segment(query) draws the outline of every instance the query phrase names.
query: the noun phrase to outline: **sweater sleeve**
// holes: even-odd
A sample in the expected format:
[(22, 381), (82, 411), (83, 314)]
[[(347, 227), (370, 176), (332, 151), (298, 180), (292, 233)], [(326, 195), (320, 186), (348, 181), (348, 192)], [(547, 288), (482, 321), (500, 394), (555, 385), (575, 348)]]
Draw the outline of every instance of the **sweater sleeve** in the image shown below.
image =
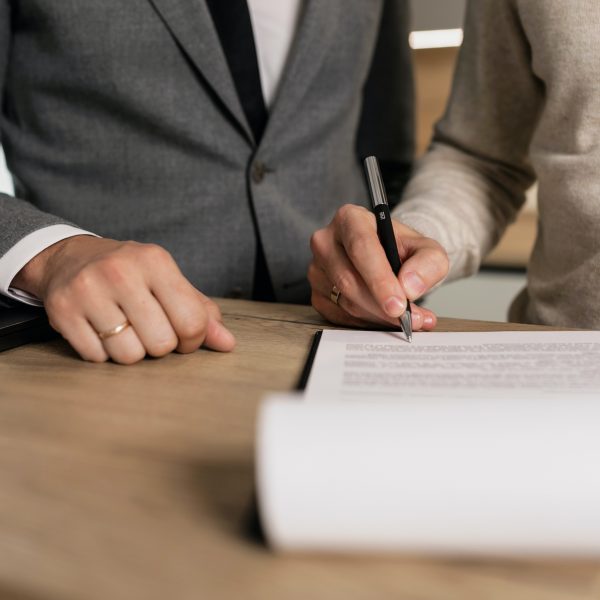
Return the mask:
[[(65, 219), (41, 211), (27, 201), (5, 194), (0, 194), (0, 257), (4, 256), (14, 245), (27, 235), (42, 228), (59, 224), (70, 224)], [(1, 134), (3, 125), (7, 117), (4, 111), (6, 106), (5, 97), (5, 81), (10, 53), (11, 37), (11, 0), (0, 0), (0, 106), (3, 111), (0, 115), (0, 144), (2, 140)], [(10, 157), (7, 151), (7, 160), (10, 169)]]
[(437, 124), (430, 149), (420, 162), (399, 206), (393, 216), (443, 245), (450, 257), (450, 280), (475, 273), (481, 262), (498, 241), (508, 224), (514, 220), (525, 199), (525, 192), (536, 178), (528, 159), (528, 151), (544, 101), (544, 85), (533, 73), (531, 62), (531, 50), (520, 20), (515, 0), (470, 0), (467, 8), (464, 43), (460, 53), (449, 103), (444, 118)]

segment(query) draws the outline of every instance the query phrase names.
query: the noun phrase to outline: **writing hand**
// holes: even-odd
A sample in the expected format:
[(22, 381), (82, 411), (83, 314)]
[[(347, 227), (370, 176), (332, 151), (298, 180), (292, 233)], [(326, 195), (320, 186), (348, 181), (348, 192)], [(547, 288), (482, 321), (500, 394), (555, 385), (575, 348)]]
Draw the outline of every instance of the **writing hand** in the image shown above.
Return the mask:
[[(392, 221), (400, 257), (403, 263), (398, 278), (394, 275), (378, 238), (375, 217), (371, 212), (361, 206), (345, 205), (339, 209), (330, 224), (314, 233), (311, 239), (313, 258), (307, 275), (312, 288), (312, 303), (315, 309), (328, 320), (336, 324), (359, 327), (367, 327), (373, 324), (398, 326), (398, 317), (405, 311), (407, 299), (415, 301), (446, 276), (449, 266), (447, 254), (437, 242), (423, 236), (397, 221)], [(412, 304), (413, 330), (432, 330), (436, 324), (436, 316), (428, 310)], [(332, 301), (330, 296), (333, 285), (341, 292), (338, 303)]]

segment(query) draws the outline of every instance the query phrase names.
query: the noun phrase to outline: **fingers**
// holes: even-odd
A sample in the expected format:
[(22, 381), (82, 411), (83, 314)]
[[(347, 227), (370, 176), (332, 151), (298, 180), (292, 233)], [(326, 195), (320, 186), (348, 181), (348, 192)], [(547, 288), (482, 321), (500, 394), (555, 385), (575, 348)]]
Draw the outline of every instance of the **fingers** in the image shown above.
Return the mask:
[[(324, 272), (316, 268), (313, 263), (309, 269), (308, 277), (312, 288), (312, 296), (311, 301), (314, 308), (326, 319), (338, 325), (360, 328), (400, 328), (399, 320), (395, 319), (382, 318), (378, 315), (370, 313), (341, 294), (337, 305), (332, 301), (330, 296), (332, 285)], [(412, 323), (413, 331), (426, 331), (433, 330), (438, 322), (434, 312), (411, 303)]]
[[(405, 310), (407, 299), (415, 300), (444, 278), (448, 270), (448, 260), (445, 252), (438, 243), (421, 235), (398, 222), (393, 222), (400, 255), (404, 263), (398, 277), (394, 275), (378, 238), (374, 216), (362, 207), (347, 205), (339, 210), (329, 226), (316, 232), (311, 239), (311, 248), (314, 256), (308, 275), (313, 291), (313, 305), (322, 315), (336, 323), (350, 324), (359, 321), (380, 324), (385, 323), (397, 325), (397, 319)], [(412, 305), (413, 330), (426, 330), (434, 328), (437, 320), (431, 311)], [(333, 310), (329, 296), (333, 284), (341, 291), (339, 306)]]
[(97, 334), (87, 320), (81, 316), (70, 319), (61, 319), (59, 315), (55, 315), (53, 319), (49, 311), (48, 315), (51, 326), (66, 339), (75, 350), (84, 360), (92, 362), (103, 362), (107, 361), (109, 357), (102, 344)]
[(193, 352), (203, 345), (214, 350), (225, 352), (231, 351), (235, 345), (235, 338), (223, 325), (220, 311), (214, 302), (196, 289), (185, 279), (174, 263), (168, 269), (153, 272), (148, 282), (154, 295), (164, 310), (176, 335), (178, 342), (175, 349), (181, 353)]
[(318, 241), (321, 263), (311, 275), (309, 270), (309, 279), (313, 278), (320, 291), (324, 296), (328, 297), (333, 284), (340, 290), (347, 312), (358, 318), (369, 318), (374, 317), (383, 321), (387, 320), (391, 323), (396, 323), (397, 319), (386, 314), (377, 303), (364, 283), (362, 276), (351, 262), (344, 248), (336, 242), (333, 236), (327, 236)]
[(437, 317), (433, 312), (429, 310), (411, 303), (411, 318), (413, 331), (429, 331), (434, 329), (437, 323)]
[(406, 296), (395, 274), (392, 270), (386, 257), (385, 252), (378, 239), (375, 218), (370, 212), (361, 207), (347, 205), (338, 211), (334, 232), (334, 238), (344, 249), (350, 261), (362, 278), (370, 293), (381, 310), (389, 317), (396, 318), (400, 316), (406, 308)]
[(198, 293), (204, 298), (205, 306), (210, 316), (205, 343), (204, 345), (214, 350), (224, 352), (228, 352), (233, 350), (235, 346), (235, 338), (231, 332), (223, 325), (221, 313), (219, 308), (215, 303), (199, 292)]
[(177, 351), (181, 353), (193, 352), (202, 346), (221, 352), (230, 352), (235, 346), (235, 338), (225, 327), (222, 323), (220, 312), (215, 304), (205, 296), (193, 288), (186, 293), (180, 293), (177, 301), (163, 289), (159, 288), (154, 291), (157, 297), (165, 309), (176, 333), (178, 338)]
[[(386, 327), (398, 327), (398, 320), (388, 317), (380, 312), (372, 298), (368, 296), (368, 305), (374, 307), (374, 312), (371, 312), (358, 301), (352, 299), (347, 285), (348, 296), (340, 290), (337, 306), (331, 299), (331, 291), (334, 284), (326, 273), (312, 264), (309, 268), (308, 276), (313, 292), (312, 302), (314, 307), (324, 316), (338, 325), (347, 325), (353, 327), (366, 327), (370, 324), (376, 323)], [(357, 293), (360, 298), (366, 294)]]
[[(101, 341), (108, 356), (117, 363), (128, 365), (133, 364), (143, 359), (146, 354), (146, 349), (133, 326), (129, 326), (118, 334), (107, 337)], [(87, 317), (90, 324), (95, 331), (100, 333), (109, 331), (128, 320), (128, 318), (118, 305), (108, 299), (100, 306), (91, 305)]]
[(45, 303), (51, 325), (68, 341), (84, 360), (95, 362), (103, 362), (111, 358), (116, 362), (124, 364), (132, 364), (142, 359), (147, 354), (133, 327), (128, 327), (117, 335), (101, 340), (98, 333), (109, 331), (127, 320), (125, 314), (111, 299), (95, 296), (87, 302), (78, 303), (67, 295), (63, 294), (52, 297)]
[(133, 289), (123, 296), (121, 303), (122, 309), (137, 335), (147, 354), (154, 357), (161, 357), (172, 352), (178, 346), (178, 338), (163, 308), (146, 286), (140, 286), (136, 289)]
[[(203, 345), (220, 351), (230, 351), (236, 343), (232, 334), (224, 327), (218, 307), (209, 299), (194, 288), (183, 276), (168, 252), (157, 246), (92, 238), (71, 244), (51, 265), (53, 272), (43, 301), (52, 326), (60, 332), (84, 359), (96, 362), (104, 361), (110, 358), (119, 363), (131, 364), (140, 360), (147, 354), (158, 357), (173, 351), (191, 352)], [(117, 334), (100, 339), (98, 333), (110, 331), (127, 320), (132, 325)]]

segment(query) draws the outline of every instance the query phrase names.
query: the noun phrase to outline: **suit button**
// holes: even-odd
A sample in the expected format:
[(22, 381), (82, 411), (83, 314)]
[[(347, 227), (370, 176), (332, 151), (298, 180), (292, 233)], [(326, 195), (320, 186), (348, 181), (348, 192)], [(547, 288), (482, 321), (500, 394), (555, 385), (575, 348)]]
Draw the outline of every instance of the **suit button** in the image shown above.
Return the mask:
[(265, 176), (267, 170), (265, 164), (257, 160), (253, 165), (251, 175), (252, 179), (254, 183), (258, 184), (262, 182)]

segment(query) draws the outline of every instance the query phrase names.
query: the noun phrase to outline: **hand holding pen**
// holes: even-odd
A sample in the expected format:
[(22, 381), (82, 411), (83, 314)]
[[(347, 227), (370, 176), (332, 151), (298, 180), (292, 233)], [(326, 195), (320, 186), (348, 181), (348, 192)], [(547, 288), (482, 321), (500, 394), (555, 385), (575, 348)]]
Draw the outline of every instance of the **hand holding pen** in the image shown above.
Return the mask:
[[(366, 328), (376, 326), (397, 328), (410, 300), (415, 301), (445, 277), (448, 271), (448, 258), (446, 253), (436, 241), (425, 237), (394, 219), (387, 222), (391, 225), (401, 270), (396, 273), (397, 263), (392, 266), (378, 235), (377, 222), (372, 212), (363, 207), (347, 204), (340, 208), (328, 226), (315, 232), (311, 239), (313, 259), (308, 272), (308, 276), (312, 289), (312, 304), (319, 313), (331, 322), (346, 326)], [(437, 317), (430, 311), (413, 304), (411, 323), (413, 331), (434, 329)], [(408, 315), (402, 318), (407, 322)]]
[[(376, 219), (378, 237), (390, 266), (395, 276), (399, 275), (402, 264), (399, 254), (383, 179), (377, 160), (373, 155), (365, 159), (364, 164), (367, 181), (372, 204), (372, 209)], [(399, 317), (400, 324), (408, 342), (412, 342), (412, 313), (410, 301), (406, 302), (406, 309)]]

